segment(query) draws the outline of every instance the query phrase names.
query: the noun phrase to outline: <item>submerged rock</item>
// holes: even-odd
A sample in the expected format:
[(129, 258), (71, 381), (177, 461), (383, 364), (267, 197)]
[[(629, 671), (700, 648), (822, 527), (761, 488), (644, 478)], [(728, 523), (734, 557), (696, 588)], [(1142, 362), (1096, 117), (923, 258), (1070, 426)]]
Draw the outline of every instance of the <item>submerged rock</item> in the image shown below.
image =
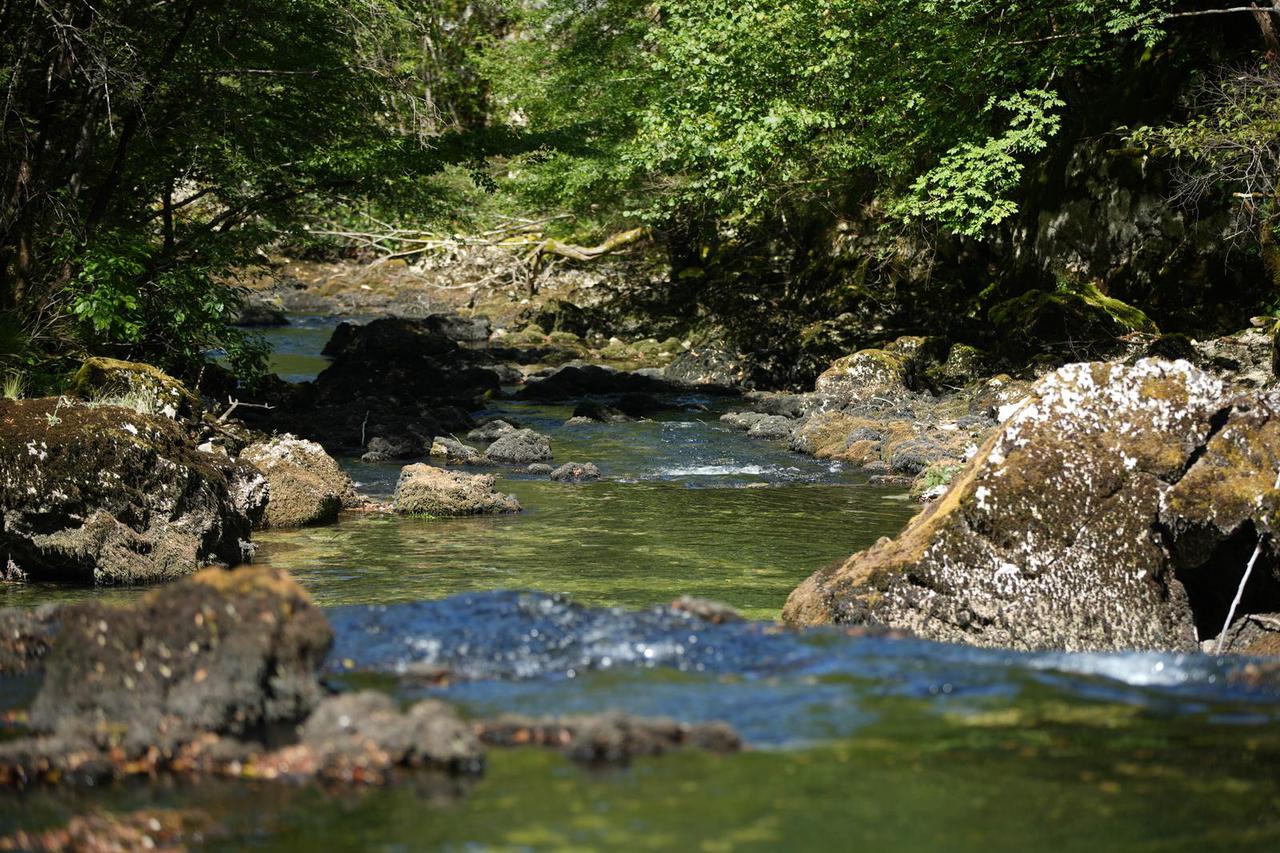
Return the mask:
[(111, 405), (89, 405), (53, 398), (6, 402), (0, 408), (0, 552), (31, 579), (105, 583), (136, 583), (172, 579), (212, 563), (234, 564), (248, 560), (252, 495), (239, 493), (254, 478), (252, 471), (220, 454), (200, 452), (182, 424), (169, 419)]
[(521, 508), (514, 496), (501, 494), (494, 489), (495, 479), (492, 475), (473, 475), (424, 464), (413, 464), (402, 469), (393, 500), (392, 506), (397, 513), (441, 517), (451, 517), (484, 514), (499, 514), (520, 512)]
[(550, 472), (550, 480), (558, 482), (581, 483), (594, 481), (600, 479), (601, 475), (597, 466), (592, 463), (585, 463), (567, 462)]
[(547, 437), (529, 429), (521, 429), (504, 433), (488, 447), (484, 455), (493, 462), (507, 464), (525, 464), (537, 462), (544, 462), (552, 458), (550, 441)]
[[(1028, 649), (1192, 649), (1219, 630), (1226, 610), (1221, 600), (1234, 592), (1257, 529), (1268, 533), (1280, 495), (1272, 489), (1280, 446), (1272, 398), (1225, 404), (1221, 382), (1184, 362), (1143, 361), (1131, 366), (1109, 363), (1073, 364), (1047, 376), (987, 442), (942, 498), (924, 510), (901, 535), (814, 574), (791, 594), (782, 617), (792, 623), (880, 623), (939, 640)], [(1251, 608), (1280, 609), (1275, 583), (1259, 586)], [(1268, 546), (1263, 575), (1275, 572), (1274, 546)]]
[(287, 434), (248, 446), (240, 457), (261, 471), (269, 481), (269, 495), (263, 526), (272, 528), (297, 527), (333, 523), (343, 508), (359, 505), (359, 500), (353, 482), (319, 444)]
[(693, 748), (723, 753), (739, 751), (742, 746), (741, 738), (729, 724), (721, 722), (688, 724), (664, 718), (644, 718), (620, 712), (608, 712), (594, 715), (536, 718), (507, 715), (480, 723), (480, 737), (487, 744), (498, 746), (540, 745), (557, 748), (573, 760), (589, 764), (625, 764), (635, 757), (658, 755), (676, 749)]

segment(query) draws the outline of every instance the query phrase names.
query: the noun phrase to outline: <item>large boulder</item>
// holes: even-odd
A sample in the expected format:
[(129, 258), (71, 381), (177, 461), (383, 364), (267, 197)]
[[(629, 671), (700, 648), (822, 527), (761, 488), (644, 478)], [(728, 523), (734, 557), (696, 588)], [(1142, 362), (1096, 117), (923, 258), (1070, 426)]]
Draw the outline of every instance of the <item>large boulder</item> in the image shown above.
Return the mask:
[(172, 579), (212, 563), (234, 564), (247, 560), (251, 553), (248, 543), (252, 523), (254, 470), (221, 454), (199, 451), (182, 425), (166, 417), (150, 415), (112, 405), (92, 405), (51, 398), (0, 403), (0, 552), (33, 579), (104, 583), (137, 583)]
[(1046, 376), (979, 450), (942, 499), (922, 511), (902, 535), (816, 573), (792, 593), (782, 615), (790, 623), (883, 623), (938, 640), (1027, 649), (1191, 649), (1218, 632), (1259, 530), (1268, 535), (1259, 582), (1242, 613), (1280, 611), (1274, 546), (1269, 542), (1279, 495), (1273, 488), (1280, 443), (1273, 397), (1224, 403), (1222, 382), (1184, 362), (1141, 361), (1131, 366), (1112, 363), (1072, 364)]
[(815, 383), (815, 392), (830, 398), (838, 405), (844, 405), (877, 397), (897, 395), (905, 391), (906, 363), (902, 356), (881, 349), (870, 349), (857, 352), (836, 361), (818, 377)]
[(495, 479), (492, 475), (473, 475), (424, 464), (415, 464), (403, 468), (393, 498), (394, 511), (404, 514), (449, 517), (520, 512), (521, 507), (514, 496), (501, 494), (494, 489)]
[(316, 672), (333, 642), (328, 623), (303, 590), (283, 571), (248, 568), (235, 570), (208, 569), (178, 583), (163, 587), (122, 606), (90, 601), (63, 608), (59, 614), (60, 628), (45, 662), (46, 677), (30, 709), (30, 726), (39, 733), (82, 733), (117, 743), (130, 753), (153, 746), (165, 751), (203, 732), (240, 736), (255, 734), (269, 725), (301, 721), (322, 696)]
[(248, 446), (239, 457), (263, 473), (269, 482), (269, 497), (262, 526), (270, 528), (297, 527), (333, 523), (344, 507), (357, 506), (360, 501), (352, 481), (319, 444), (287, 434)]
[(1089, 284), (1055, 291), (1032, 290), (992, 306), (987, 315), (1001, 347), (1008, 356), (1018, 360), (1040, 353), (1059, 353), (1074, 357), (1111, 356), (1125, 349), (1125, 344), (1120, 339), (1135, 332), (1152, 335), (1158, 333), (1156, 326), (1142, 311), (1101, 292), (1096, 285)]
[(484, 456), (492, 462), (504, 464), (525, 464), (547, 461), (553, 457), (548, 437), (529, 429), (520, 429), (504, 433), (487, 448)]

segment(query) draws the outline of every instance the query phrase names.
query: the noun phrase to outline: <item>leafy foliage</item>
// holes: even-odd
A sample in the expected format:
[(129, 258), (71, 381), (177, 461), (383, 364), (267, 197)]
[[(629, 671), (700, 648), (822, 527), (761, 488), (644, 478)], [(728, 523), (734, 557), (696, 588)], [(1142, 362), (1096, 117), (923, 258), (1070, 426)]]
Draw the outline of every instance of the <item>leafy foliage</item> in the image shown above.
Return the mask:
[(965, 234), (976, 234), (1013, 212), (1012, 194), (1030, 157), (1043, 150), (1058, 129), (1065, 100), (1057, 83), (1072, 72), (1115, 73), (1131, 50), (1138, 51), (1158, 41), (1170, 1), (1105, 3), (1089, 0), (1006, 2), (971, 0), (944, 4), (930, 0), (744, 0), (683, 0), (677, 4), (640, 0), (548, 0), (529, 8), (515, 26), (518, 37), (493, 44), (486, 58), (498, 101), (529, 125), (576, 128), (585, 144), (580, 151), (550, 151), (514, 164), (515, 184), (539, 198), (582, 207), (607, 204), (622, 217), (662, 224), (693, 216), (752, 222), (792, 204), (856, 195), (883, 200), (903, 219), (923, 219)]

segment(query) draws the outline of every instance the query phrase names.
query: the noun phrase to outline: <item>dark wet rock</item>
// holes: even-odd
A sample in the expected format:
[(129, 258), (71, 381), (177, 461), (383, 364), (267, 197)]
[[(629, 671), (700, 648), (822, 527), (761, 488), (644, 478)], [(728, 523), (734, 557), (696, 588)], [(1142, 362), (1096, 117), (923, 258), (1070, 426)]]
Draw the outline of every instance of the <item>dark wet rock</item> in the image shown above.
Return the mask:
[(428, 455), (449, 464), (483, 464), (487, 462), (478, 450), (455, 439), (448, 437), (439, 436), (434, 439)]
[(629, 372), (596, 365), (575, 363), (565, 365), (537, 378), (530, 378), (516, 396), (522, 399), (551, 400), (563, 400), (581, 397), (631, 393), (659, 393), (675, 390), (674, 386), (668, 381), (638, 372)]
[(526, 464), (536, 462), (543, 462), (552, 458), (550, 440), (545, 436), (528, 429), (521, 429), (504, 433), (490, 445), (485, 452), (485, 457), (493, 462), (504, 464)]
[(387, 461), (395, 459), (406, 459), (421, 455), (422, 448), (419, 443), (403, 436), (388, 438), (380, 436), (372, 437), (366, 446), (366, 452), (362, 458), (366, 461)]
[(1123, 352), (1129, 346), (1122, 338), (1133, 333), (1159, 334), (1155, 324), (1140, 310), (1104, 294), (1095, 285), (1081, 285), (1076, 291), (1063, 290), (1052, 292), (1032, 290), (993, 306), (988, 314), (998, 342), (1007, 356), (1020, 360), (1039, 354), (1059, 356), (1075, 361), (1085, 358), (1112, 356)]
[(557, 748), (573, 760), (589, 764), (627, 764), (632, 758), (657, 755), (678, 749), (691, 748), (723, 753), (739, 751), (742, 745), (741, 738), (729, 724), (721, 722), (689, 724), (663, 718), (643, 718), (620, 712), (608, 712), (592, 715), (539, 718), (504, 716), (480, 723), (480, 737), (487, 744), (498, 746), (536, 745)]
[(590, 422), (605, 423), (624, 423), (634, 421), (636, 418), (615, 407), (597, 400), (584, 400), (577, 404), (568, 423), (586, 423)]
[(767, 393), (754, 392), (746, 396), (752, 401), (752, 408), (759, 413), (771, 415), (778, 415), (795, 419), (807, 414), (813, 403), (811, 395)]
[(130, 752), (154, 746), (164, 748), (203, 733), (247, 735), (266, 725), (300, 721), (321, 698), (315, 673), (329, 649), (333, 634), (321, 613), (288, 574), (271, 569), (207, 570), (179, 582), (156, 590), (128, 604), (113, 606), (91, 601), (67, 606), (58, 614), (61, 626), (45, 663), (46, 677), (30, 710), (30, 725), (36, 732), (53, 733), (87, 727)]
[(525, 468), (526, 473), (533, 475), (550, 475), (554, 469), (550, 464), (544, 463), (532, 463)]
[(236, 564), (248, 558), (251, 520), (237, 503), (236, 485), (248, 474), (223, 454), (198, 451), (183, 423), (110, 405), (95, 406), (58, 399), (33, 399), (0, 404), (0, 551), (31, 578), (104, 583), (136, 583), (172, 579), (212, 563)]
[(0, 675), (11, 675), (27, 673), (41, 669), (43, 660), (51, 647), (58, 625), (58, 606), (51, 603), (35, 608), (16, 607), (0, 609)]
[(685, 386), (730, 390), (749, 386), (751, 382), (751, 367), (741, 353), (718, 341), (710, 341), (695, 344), (680, 353), (664, 371), (664, 376), (668, 381)]
[(72, 380), (68, 393), (73, 397), (86, 401), (113, 404), (154, 415), (191, 422), (198, 421), (203, 411), (202, 402), (184, 384), (155, 367), (144, 363), (124, 361), (105, 357), (91, 357), (85, 361)]
[(550, 480), (558, 482), (579, 483), (590, 482), (600, 479), (601, 475), (597, 466), (592, 463), (567, 462), (557, 468), (550, 473)]
[(319, 444), (286, 434), (246, 448), (241, 458), (261, 471), (269, 481), (269, 497), (263, 526), (273, 528), (307, 526), (332, 523), (343, 508), (357, 506), (360, 500), (350, 479)]
[(467, 439), (475, 441), (492, 442), (506, 433), (514, 431), (518, 428), (501, 418), (484, 423), (467, 433)]
[(588, 312), (578, 305), (559, 299), (551, 299), (543, 303), (531, 321), (545, 333), (566, 332), (576, 336), (584, 336), (591, 330), (592, 320)]
[(891, 469), (896, 473), (913, 476), (922, 472), (933, 464), (949, 458), (958, 461), (960, 457), (949, 454), (946, 448), (936, 442), (926, 438), (913, 438), (895, 444), (888, 459)]
[(273, 296), (265, 294), (249, 294), (242, 301), (235, 321), (236, 325), (248, 327), (278, 327), (290, 325), (286, 316), (283, 302), (279, 296)]
[(488, 318), (482, 316), (466, 317), (456, 314), (445, 313), (429, 315), (425, 318), (426, 322), (433, 325), (439, 332), (452, 340), (469, 344), (486, 344), (492, 332), (492, 326)]
[[(1130, 366), (1112, 363), (1073, 364), (1045, 377), (958, 476), (946, 495), (925, 509), (902, 535), (815, 574), (792, 593), (783, 614), (790, 623), (884, 624), (938, 640), (1029, 649), (1198, 649), (1198, 641), (1218, 633), (1212, 618), (1226, 615), (1222, 599), (1235, 591), (1257, 527), (1269, 532), (1275, 471), (1280, 445), (1270, 398), (1226, 404), (1221, 382), (1183, 362), (1144, 360)], [(1279, 585), (1260, 585), (1248, 610), (1280, 610)], [(1274, 546), (1268, 546), (1263, 574), (1275, 572)]]
[(491, 475), (473, 475), (424, 464), (414, 464), (402, 469), (392, 504), (397, 513), (438, 517), (449, 517), (520, 512), (521, 507), (514, 496), (501, 494), (494, 490), (495, 478)]
[(709, 599), (687, 595), (683, 595), (671, 602), (670, 607), (674, 610), (687, 613), (700, 619), (715, 624), (740, 621), (744, 619), (738, 610), (727, 604)]
[(351, 402), (352, 398), (387, 396), (438, 400), (471, 401), (499, 388), (498, 376), (486, 365), (483, 352), (465, 350), (443, 331), (439, 322), (398, 318), (383, 318), (361, 326), (343, 323), (335, 331), (323, 354), (334, 357), (334, 363), (317, 377), (316, 388), (321, 402)]
[(419, 701), (404, 711), (387, 695), (372, 690), (326, 698), (300, 728), (300, 749), (308, 752), (320, 776), (345, 780), (359, 777), (363, 782), (372, 774), (383, 774), (395, 767), (436, 767), (462, 773), (479, 772), (483, 767), (483, 752), (472, 727), (463, 721), (452, 706), (433, 700)]

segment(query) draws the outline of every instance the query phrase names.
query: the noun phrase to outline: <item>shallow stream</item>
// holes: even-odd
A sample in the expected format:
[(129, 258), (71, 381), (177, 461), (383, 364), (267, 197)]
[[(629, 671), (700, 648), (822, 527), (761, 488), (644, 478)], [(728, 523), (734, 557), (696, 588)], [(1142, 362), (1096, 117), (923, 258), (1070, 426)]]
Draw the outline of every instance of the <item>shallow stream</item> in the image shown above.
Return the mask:
[[(436, 520), (350, 514), (333, 527), (261, 535), (259, 562), (288, 568), (328, 610), (338, 637), (325, 678), (335, 686), (378, 687), (406, 700), (440, 695), (472, 715), (569, 713), (617, 708), (689, 721), (727, 719), (750, 746), (738, 755), (673, 754), (606, 771), (577, 767), (552, 752), (492, 749), (484, 776), (460, 782), (426, 773), (385, 789), (350, 791), (264, 783), (128, 785), (91, 793), (37, 792), (0, 798), (0, 830), (54, 824), (84, 810), (172, 806), (207, 811), (215, 822), (204, 843), (211, 849), (650, 849), (1083, 850), (1280, 850), (1280, 695), (1250, 686), (1245, 661), (1159, 654), (1021, 654), (819, 630), (793, 633), (772, 624), (789, 590), (814, 570), (897, 532), (916, 509), (899, 490), (869, 486), (863, 477), (727, 429), (716, 420), (723, 403), (691, 395), (665, 416), (637, 423), (566, 425), (572, 407), (500, 403), (488, 411), (550, 435), (557, 461), (596, 462), (606, 480), (576, 487), (502, 470), (499, 488), (516, 493), (526, 512), (509, 518)], [(685, 593), (726, 601), (756, 621), (712, 625), (659, 606)], [(389, 495), (400, 467), (346, 461), (365, 492)], [(444, 687), (416, 675), (442, 667), (453, 674)], [(52, 595), (46, 588), (22, 592), (25, 604)]]

